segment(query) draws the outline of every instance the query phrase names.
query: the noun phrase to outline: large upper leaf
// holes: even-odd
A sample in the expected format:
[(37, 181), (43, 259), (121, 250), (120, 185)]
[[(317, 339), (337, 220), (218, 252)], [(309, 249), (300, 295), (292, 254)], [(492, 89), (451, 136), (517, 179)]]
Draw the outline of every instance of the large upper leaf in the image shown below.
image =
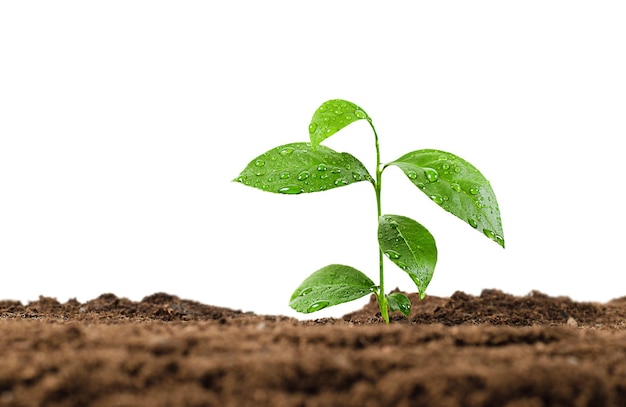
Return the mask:
[(408, 274), (417, 286), (420, 298), (424, 298), (426, 289), (432, 278), (437, 259), (437, 250), (434, 238), (426, 228), (414, 220), (403, 216), (386, 214), (379, 218), (378, 236), (380, 249), (389, 259)]
[(309, 128), (310, 139), (313, 146), (316, 147), (323, 141), (348, 125), (359, 120), (364, 119), (371, 121), (370, 117), (358, 106), (353, 103), (339, 99), (325, 101), (316, 111), (313, 116)]
[(483, 233), (504, 248), (504, 242), (501, 218), (496, 198), (488, 180), (471, 164), (459, 157), (444, 151), (426, 149), (411, 152), (386, 165), (394, 165), (400, 168), (411, 181), (435, 203)]
[(307, 313), (315, 312), (327, 307), (355, 300), (369, 294), (373, 293), (376, 287), (372, 280), (361, 272), (349, 266), (337, 264), (333, 264), (325, 267), (311, 274), (295, 291), (290, 300), (290, 306), (298, 312)]
[(249, 186), (275, 193), (294, 194), (323, 191), (366, 180), (372, 182), (372, 178), (361, 162), (353, 156), (347, 153), (340, 153), (324, 146), (318, 146), (314, 151), (310, 143), (299, 142), (280, 146), (270, 150), (252, 160), (235, 180)]

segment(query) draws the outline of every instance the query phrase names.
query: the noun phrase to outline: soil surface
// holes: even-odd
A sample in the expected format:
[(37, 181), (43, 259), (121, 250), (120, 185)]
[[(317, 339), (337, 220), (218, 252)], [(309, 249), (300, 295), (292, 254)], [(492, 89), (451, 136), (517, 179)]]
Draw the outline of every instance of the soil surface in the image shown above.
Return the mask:
[(479, 297), (457, 292), (449, 298), (429, 297), (420, 302), (412, 293), (413, 310), (409, 319), (395, 314), (391, 325), (382, 323), (374, 300), (359, 311), (340, 318), (302, 321), (280, 316), (255, 315), (189, 301), (161, 292), (135, 303), (108, 293), (83, 304), (73, 299), (63, 304), (46, 296), (26, 305), (13, 301), (0, 301), (0, 406), (25, 406), (199, 406), (324, 406), (496, 406), (500, 407), (581, 406), (626, 406), (626, 297), (603, 303), (577, 303), (566, 297), (550, 297), (536, 291), (521, 298), (493, 290), (484, 290)]

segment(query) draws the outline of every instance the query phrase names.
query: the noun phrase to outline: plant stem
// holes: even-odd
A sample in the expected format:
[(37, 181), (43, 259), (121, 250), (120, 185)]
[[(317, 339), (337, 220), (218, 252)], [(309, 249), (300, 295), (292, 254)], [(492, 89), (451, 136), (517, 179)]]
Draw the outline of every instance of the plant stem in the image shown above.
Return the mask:
[[(375, 190), (377, 205), (377, 225), (382, 214), (381, 207), (382, 170), (380, 160), (380, 151), (378, 138), (376, 130), (371, 120), (368, 121), (374, 133), (375, 138), (376, 156), (376, 167), (375, 176), (376, 174)], [(385, 293), (384, 282), (384, 272), (383, 253), (379, 246), (379, 291), (377, 295), (381, 315), (387, 324), (389, 324), (389, 320), (387, 300)]]

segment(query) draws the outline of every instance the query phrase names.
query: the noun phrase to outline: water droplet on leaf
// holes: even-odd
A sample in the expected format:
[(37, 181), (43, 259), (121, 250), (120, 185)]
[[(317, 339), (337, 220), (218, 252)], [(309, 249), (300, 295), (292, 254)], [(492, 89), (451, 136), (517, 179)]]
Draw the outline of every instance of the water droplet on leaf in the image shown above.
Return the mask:
[(476, 220), (471, 218), (469, 218), (468, 221), (469, 225), (473, 227), (473, 228), (477, 228), (478, 226), (478, 224)]
[(451, 187), (452, 189), (457, 192), (461, 192), (461, 188), (459, 184), (453, 183), (452, 182)]
[(284, 147), (284, 148), (280, 150), (279, 154), (283, 156), (285, 156), (291, 154), (294, 150), (294, 148), (292, 147)]
[(282, 174), (281, 172), (280, 178), (282, 179), (286, 179), (290, 177), (290, 174), (287, 172), (283, 172)]
[(328, 307), (330, 301), (320, 300), (313, 303), (307, 308), (307, 312), (310, 313), (318, 311), (324, 308)]
[(310, 174), (308, 171), (301, 171), (297, 178), (299, 181), (303, 181), (309, 178)]
[(309, 126), (308, 131), (309, 129), (309, 133), (313, 133), (315, 132), (317, 128), (317, 124), (315, 123), (311, 123)]
[(362, 180), (362, 176), (358, 173), (353, 173), (353, 177), (355, 181), (360, 181)]
[(320, 171), (325, 171), (327, 170), (327, 166), (324, 164), (322, 163), (318, 165), (317, 170)]
[(475, 187), (471, 187), (469, 190), (470, 194), (473, 195), (477, 195), (479, 191), (479, 189)]
[(385, 256), (386, 254), (388, 258), (393, 259), (398, 259), (402, 256), (399, 253), (393, 250), (388, 250), (384, 252)]
[(284, 194), (299, 194), (304, 192), (303, 188), (299, 186), (292, 185), (290, 186), (286, 186), (279, 189), (278, 192)]
[(256, 160), (255, 163), (256, 166), (261, 167), (265, 165), (265, 161), (263, 160)]
[(424, 168), (424, 173), (426, 177), (429, 182), (437, 182), (439, 175), (437, 171), (431, 168)]
[(363, 110), (357, 109), (354, 113), (357, 118), (362, 119), (366, 118), (367, 116)]
[(417, 178), (417, 174), (416, 172), (411, 170), (407, 172), (407, 176), (411, 179), (415, 179)]
[(441, 196), (437, 195), (431, 195), (430, 198), (431, 200), (440, 205), (443, 203), (443, 198)]
[(338, 186), (342, 185), (346, 185), (348, 184), (347, 180), (343, 179), (344, 178), (339, 178), (333, 183)]

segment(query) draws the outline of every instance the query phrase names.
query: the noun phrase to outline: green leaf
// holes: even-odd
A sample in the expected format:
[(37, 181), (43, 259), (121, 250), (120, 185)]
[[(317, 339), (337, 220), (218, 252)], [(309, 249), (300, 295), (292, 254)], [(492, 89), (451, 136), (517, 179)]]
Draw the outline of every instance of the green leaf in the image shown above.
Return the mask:
[(276, 193), (291, 194), (307, 193), (327, 190), (366, 180), (372, 182), (372, 178), (362, 163), (350, 154), (337, 152), (325, 146), (320, 146), (314, 150), (310, 143), (301, 142), (283, 145), (268, 151), (252, 160), (237, 178), (233, 180), (262, 190)]
[(488, 180), (471, 164), (459, 157), (444, 151), (426, 149), (411, 152), (384, 166), (394, 165), (400, 168), (414, 185), (445, 210), (456, 216), (500, 245), (504, 248), (504, 242), (501, 218), (497, 200)]
[(378, 236), (380, 249), (389, 259), (408, 274), (416, 285), (421, 298), (425, 298), (425, 291), (431, 280), (437, 260), (437, 250), (434, 238), (426, 228), (412, 219), (403, 216), (386, 214), (379, 218)]
[(353, 103), (339, 99), (325, 101), (315, 112), (310, 123), (309, 128), (310, 139), (314, 149), (323, 141), (348, 125), (359, 120), (363, 119), (371, 121), (371, 118), (367, 115), (363, 109)]
[(313, 273), (296, 289), (291, 298), (289, 305), (295, 310), (302, 313), (311, 313), (322, 309), (331, 306), (355, 300), (369, 294), (373, 293), (376, 287), (374, 283), (363, 273), (349, 266), (337, 264), (333, 264), (325, 267)]
[(411, 316), (410, 315), (411, 309), (411, 303), (409, 298), (405, 295), (401, 293), (392, 293), (387, 296), (388, 304), (389, 308), (392, 312), (395, 311), (399, 311), (407, 317)]

